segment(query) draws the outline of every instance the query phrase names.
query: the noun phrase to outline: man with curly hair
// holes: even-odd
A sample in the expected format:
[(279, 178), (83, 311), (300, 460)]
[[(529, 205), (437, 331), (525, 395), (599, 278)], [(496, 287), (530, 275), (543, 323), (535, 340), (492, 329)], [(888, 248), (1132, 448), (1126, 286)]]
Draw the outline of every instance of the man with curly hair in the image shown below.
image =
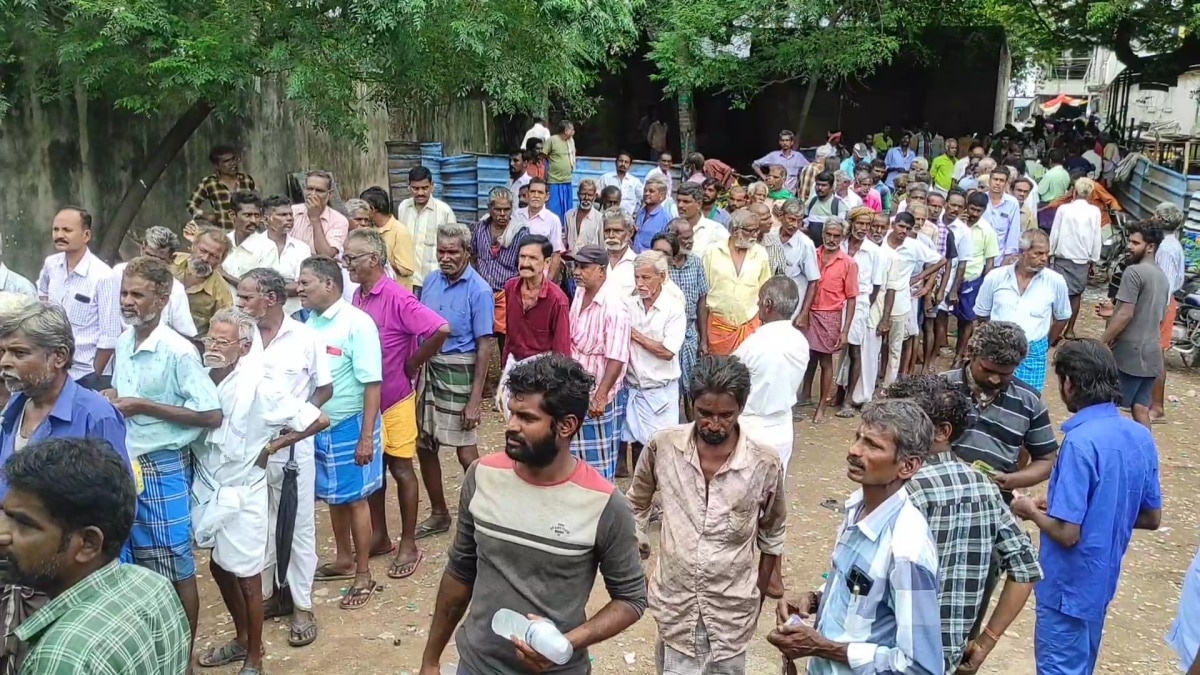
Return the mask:
[[(941, 586), (939, 597), (942, 621), (942, 640), (947, 672), (977, 670), (1026, 603), (1042, 573), (1032, 544), (1008, 509), (998, 488), (981, 472), (956, 458), (951, 445), (970, 425), (971, 401), (964, 390), (933, 374), (902, 378), (885, 389), (885, 398), (912, 399), (928, 414), (933, 426), (932, 451), (906, 486), (911, 503), (925, 516), (937, 548)], [(992, 557), (999, 558), (999, 567), (1009, 574), (998, 603), (981, 635), (971, 631), (976, 619), (987, 613), (982, 603)]]

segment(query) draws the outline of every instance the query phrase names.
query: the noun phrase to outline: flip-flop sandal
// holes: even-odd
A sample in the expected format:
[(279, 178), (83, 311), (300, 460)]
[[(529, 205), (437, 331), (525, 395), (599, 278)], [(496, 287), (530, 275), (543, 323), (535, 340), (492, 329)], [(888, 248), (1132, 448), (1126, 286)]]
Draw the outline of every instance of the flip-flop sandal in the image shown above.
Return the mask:
[[(416, 560), (411, 563), (399, 564), (393, 561), (387, 573), (388, 577), (394, 579), (403, 579), (412, 576), (417, 570), (423, 559), (423, 553), (419, 552)], [(405, 569), (409, 571), (401, 573)]]
[(415, 536), (415, 540), (419, 540), (448, 532), (450, 528), (450, 524), (448, 524), (443, 528), (438, 528), (432, 527), (424, 523), (417, 525)]
[(372, 579), (367, 587), (352, 587), (348, 589), (345, 595), (339, 602), (340, 609), (347, 610), (355, 610), (364, 607), (378, 588), (378, 583)]
[(288, 640), (289, 646), (298, 648), (312, 644), (316, 640), (318, 632), (317, 622), (312, 621), (298, 630), (294, 625), (290, 628)]
[(245, 659), (248, 652), (235, 641), (232, 641), (225, 644), (211, 648), (197, 659), (197, 664), (203, 668), (211, 668), (223, 666), (236, 661), (240, 661)]
[(371, 559), (386, 556), (392, 554), (398, 548), (394, 542), (389, 542), (389, 547), (383, 550), (373, 550), (369, 551), (368, 556)]
[(320, 582), (325, 581), (334, 581), (351, 580), (355, 578), (355, 573), (345, 573), (338, 570), (333, 563), (325, 563), (318, 567), (314, 576), (314, 581)]
[(837, 411), (834, 416), (838, 418), (845, 419), (852, 418), (856, 416), (856, 412), (851, 408), (844, 408)]

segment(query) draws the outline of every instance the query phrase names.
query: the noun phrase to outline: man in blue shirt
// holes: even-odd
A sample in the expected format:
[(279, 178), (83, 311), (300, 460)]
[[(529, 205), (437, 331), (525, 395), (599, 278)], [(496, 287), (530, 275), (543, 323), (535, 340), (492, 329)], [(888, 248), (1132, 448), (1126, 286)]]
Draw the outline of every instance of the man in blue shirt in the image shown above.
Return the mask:
[(910, 134), (906, 132), (902, 135), (900, 144), (888, 150), (884, 160), (887, 172), (886, 184), (891, 188), (895, 188), (895, 180), (897, 176), (908, 173), (911, 169), (913, 162), (916, 158), (916, 154), (913, 148), (915, 144)]
[[(119, 454), (127, 467), (129, 462), (125, 445), (125, 421), (113, 405), (100, 394), (79, 385), (68, 375), (75, 349), (73, 331), (65, 310), (58, 305), (31, 300), (24, 304), (6, 309), (0, 320), (0, 386), (14, 393), (0, 416), (0, 467), (11, 457), (31, 443), (50, 438), (78, 437), (94, 439)], [(19, 625), (48, 601), (47, 596), (32, 589), (6, 584), (0, 587), (0, 633), (12, 636)], [(0, 672), (17, 672), (26, 654), (26, 644), (9, 641), (0, 648)], [(7, 477), (0, 468), (0, 500), (8, 493)]]
[(1166, 637), (1167, 644), (1172, 647), (1179, 659), (1180, 671), (1190, 675), (1197, 675), (1200, 671), (1200, 549), (1185, 574), (1179, 602), (1177, 615)]
[(1134, 529), (1157, 529), (1161, 520), (1161, 495), (1156, 448), (1149, 429), (1120, 415), (1115, 402), (1121, 397), (1116, 363), (1112, 354), (1099, 340), (1082, 339), (1067, 342), (1058, 348), (1053, 361), (1063, 403), (1074, 415), (1062, 425), (1065, 436), (1050, 480), (1048, 498), (1038, 501), (1019, 495), (1011, 504), (1013, 515), (1036, 522), (1041, 531), (1040, 560), (1045, 578), (1036, 586), (1035, 656), (1039, 675), (1084, 674), (1094, 671), (1107, 608), (1116, 591), (1121, 563)]
[(635, 253), (640, 253), (650, 248), (654, 235), (664, 231), (672, 217), (663, 205), (666, 198), (666, 183), (658, 178), (649, 178), (645, 183), (643, 195), (643, 207), (636, 213), (635, 230), (635, 235), (632, 246)]

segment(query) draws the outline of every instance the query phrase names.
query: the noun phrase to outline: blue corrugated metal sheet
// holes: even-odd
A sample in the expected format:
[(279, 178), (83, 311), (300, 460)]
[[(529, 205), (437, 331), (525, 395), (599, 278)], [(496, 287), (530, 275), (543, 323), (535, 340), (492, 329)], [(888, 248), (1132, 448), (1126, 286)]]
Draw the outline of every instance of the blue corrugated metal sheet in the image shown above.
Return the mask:
[(464, 223), (474, 223), (477, 219), (477, 193), (478, 189), (477, 168), (477, 156), (468, 154), (444, 158), (441, 163), (441, 174), (442, 198), (453, 210), (458, 221)]
[(475, 156), (477, 161), (477, 216), (481, 218), (486, 215), (488, 204), (488, 195), (491, 190), (497, 187), (506, 187), (510, 184), (509, 163), (509, 157), (505, 155), (493, 155), (481, 154)]
[(421, 157), (421, 164), (429, 169), (432, 175), (432, 180), (434, 187), (434, 196), (438, 198), (442, 198), (443, 189), (441, 177), (441, 166), (443, 158), (443, 144), (439, 142), (433, 142), (429, 143), (421, 143), (420, 149)]
[[(586, 178), (594, 179), (598, 184), (603, 174), (616, 171), (616, 158), (578, 157), (576, 165), (576, 169), (573, 176), (573, 192), (577, 194), (579, 182)], [(629, 172), (643, 182), (651, 169), (655, 167), (657, 163), (646, 161), (634, 161)]]
[(1150, 218), (1159, 203), (1170, 202), (1185, 208), (1188, 181), (1186, 176), (1173, 170), (1151, 162), (1143, 156), (1137, 162), (1128, 180), (1117, 186), (1116, 195), (1124, 210), (1138, 220)]

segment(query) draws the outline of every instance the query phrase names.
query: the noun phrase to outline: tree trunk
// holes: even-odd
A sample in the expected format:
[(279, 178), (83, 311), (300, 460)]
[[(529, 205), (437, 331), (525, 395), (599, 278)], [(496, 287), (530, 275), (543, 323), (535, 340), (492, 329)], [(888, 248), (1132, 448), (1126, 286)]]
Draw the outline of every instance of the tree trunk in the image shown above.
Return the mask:
[(678, 114), (681, 155), (680, 160), (684, 159), (690, 153), (695, 151), (696, 146), (693, 122), (694, 111), (692, 103), (691, 89), (677, 94), (677, 110)]
[(819, 82), (819, 78), (810, 75), (801, 110), (799, 123), (795, 133), (799, 142), (803, 137), (812, 104), (813, 103)]
[[(123, 240), (149, 192), (197, 129), (207, 118), (215, 107), (210, 102), (198, 101), (182, 114), (174, 125), (163, 137), (147, 159), (144, 165), (124, 193), (120, 202), (110, 218), (104, 223), (103, 234), (99, 248), (99, 257), (110, 261), (116, 259)], [(184, 211), (181, 195), (180, 212)]]

